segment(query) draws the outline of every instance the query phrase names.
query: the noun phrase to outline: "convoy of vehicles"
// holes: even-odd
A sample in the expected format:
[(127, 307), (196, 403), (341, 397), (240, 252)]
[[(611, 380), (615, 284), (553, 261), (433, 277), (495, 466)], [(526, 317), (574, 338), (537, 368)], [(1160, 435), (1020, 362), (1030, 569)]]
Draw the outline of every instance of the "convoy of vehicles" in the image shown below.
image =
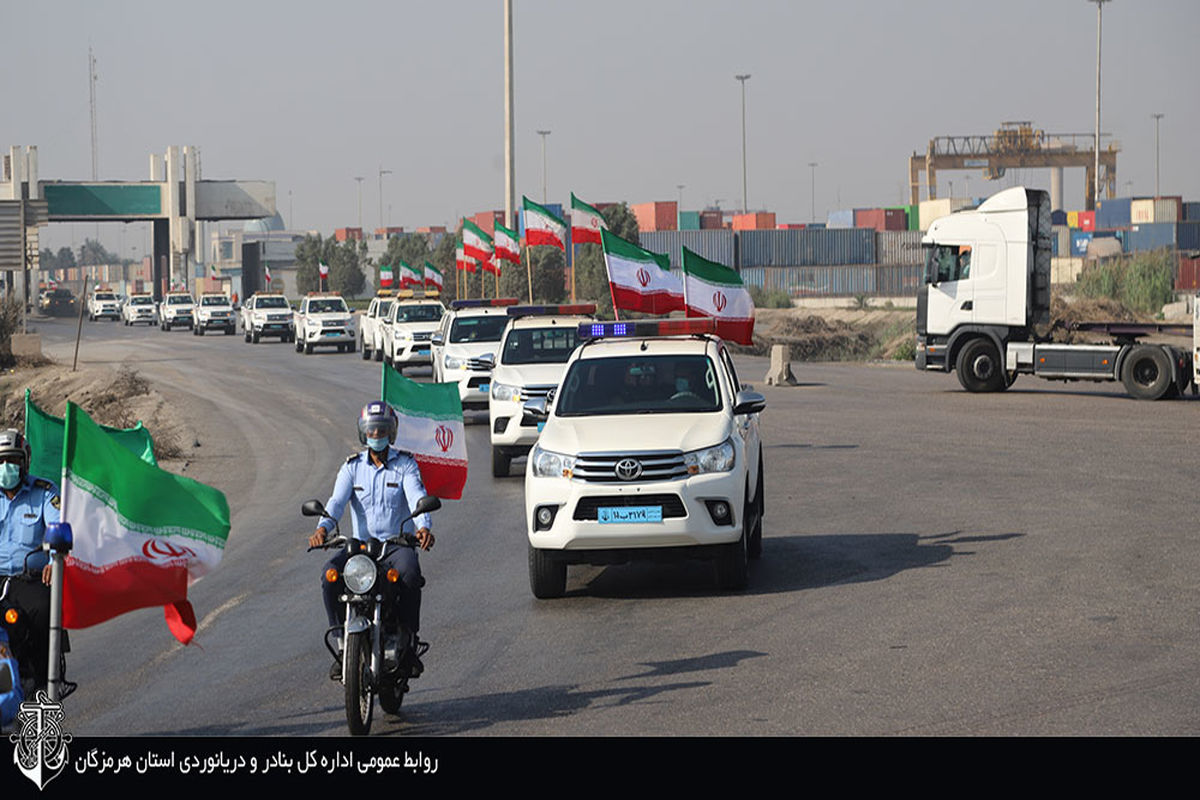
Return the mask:
[(401, 373), (407, 367), (432, 364), (430, 340), (440, 324), (447, 309), (436, 298), (436, 294), (427, 293), (423, 299), (410, 299), (398, 298), (391, 308), (382, 325), (383, 359)]
[(335, 293), (319, 292), (309, 294), (301, 300), (300, 308), (294, 315), (296, 351), (311, 355), (316, 347), (335, 347), (339, 353), (353, 352), (357, 344), (354, 322), (350, 310), (341, 296)]
[[(1062, 381), (1121, 381), (1129, 395), (1142, 400), (1177, 396), (1195, 384), (1200, 366), (1200, 327), (1126, 323), (1093, 323), (1076, 325), (1075, 329), (1107, 334), (1112, 340), (1102, 344), (1063, 344), (1050, 340), (1050, 291), (1051, 221), (1049, 193), (1017, 187), (998, 192), (974, 210), (955, 213), (934, 221), (922, 241), (927, 250), (925, 281), (918, 293), (916, 367), (922, 370), (955, 372), (962, 386), (970, 392), (1004, 391), (1021, 374)], [(1192, 334), (1193, 342), (1192, 367), (1185, 349), (1165, 344), (1141, 343), (1139, 338), (1158, 333)]]
[(199, 303), (196, 309), (196, 317), (192, 332), (196, 335), (201, 335), (210, 330), (221, 330), (227, 335), (233, 335), (236, 331), (237, 322), (230, 298), (222, 293), (205, 293), (200, 296)]
[(151, 294), (135, 294), (130, 296), (122, 306), (121, 311), (121, 316), (126, 326), (143, 323), (150, 325), (159, 325), (158, 308)]
[(195, 323), (194, 316), (195, 302), (190, 293), (182, 292), (171, 292), (164, 296), (159, 309), (161, 331), (169, 331), (176, 327), (184, 327), (191, 329)]
[(245, 300), (241, 309), (241, 316), (244, 339), (247, 343), (257, 343), (264, 337), (277, 337), (282, 342), (295, 342), (295, 328), (292, 308), (284, 295), (257, 293)]

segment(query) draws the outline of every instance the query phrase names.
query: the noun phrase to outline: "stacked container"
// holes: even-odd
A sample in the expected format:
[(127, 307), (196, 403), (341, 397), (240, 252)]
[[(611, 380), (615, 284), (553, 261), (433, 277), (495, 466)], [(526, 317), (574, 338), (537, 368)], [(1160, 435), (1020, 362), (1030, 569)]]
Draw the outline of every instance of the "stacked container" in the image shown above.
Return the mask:
[(757, 212), (755, 213), (740, 214), (733, 217), (733, 230), (741, 231), (746, 230), (768, 230), (775, 229), (776, 225), (776, 214), (768, 212)]
[(639, 225), (639, 230), (643, 232), (656, 231), (671, 231), (677, 229), (678, 205), (677, 201), (660, 201), (632, 205), (631, 209)]

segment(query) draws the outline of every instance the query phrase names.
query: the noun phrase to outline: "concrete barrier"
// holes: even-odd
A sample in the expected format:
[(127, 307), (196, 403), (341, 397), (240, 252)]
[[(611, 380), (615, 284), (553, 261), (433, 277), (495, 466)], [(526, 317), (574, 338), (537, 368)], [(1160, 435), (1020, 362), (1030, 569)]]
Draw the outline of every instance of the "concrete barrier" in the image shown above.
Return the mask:
[(790, 349), (787, 345), (776, 344), (771, 346), (771, 367), (765, 378), (766, 385), (795, 385), (797, 381), (790, 367)]

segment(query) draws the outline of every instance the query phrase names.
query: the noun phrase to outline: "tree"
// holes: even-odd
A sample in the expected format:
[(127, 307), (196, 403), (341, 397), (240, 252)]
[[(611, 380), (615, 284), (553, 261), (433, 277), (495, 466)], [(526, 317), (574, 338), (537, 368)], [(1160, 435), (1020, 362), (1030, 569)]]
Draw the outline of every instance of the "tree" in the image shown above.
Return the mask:
[(387, 249), (379, 264), (373, 265), (374, 285), (379, 286), (379, 269), (384, 264), (392, 265), (398, 282), (399, 278), (398, 270), (399, 262), (404, 261), (419, 273), (423, 271), (424, 261), (430, 258), (430, 251), (427, 234), (409, 234), (395, 235), (389, 238)]
[(448, 303), (457, 297), (455, 289), (456, 265), (455, 253), (456, 245), (456, 236), (444, 233), (433, 247), (429, 261), (443, 273), (443, 284), (442, 299)]
[(119, 263), (118, 257), (110, 253), (98, 240), (88, 239), (80, 247), (79, 265), (84, 266), (115, 264)]
[(324, 239), (318, 234), (306, 236), (296, 247), (297, 278), (297, 289), (301, 294), (318, 290), (320, 278), (318, 268), (322, 262), (329, 266), (327, 288), (352, 299), (362, 294), (365, 286), (365, 277), (360, 267), (365, 251), (365, 243), (360, 247), (358, 242), (351, 240), (339, 243), (333, 238)]
[(58, 250), (55, 260), (55, 269), (63, 269), (75, 267), (77, 264), (73, 250), (70, 247), (64, 246)]
[[(597, 315), (611, 319), (613, 313), (610, 288), (601, 245), (583, 244), (576, 248), (575, 268), (576, 294), (578, 302), (594, 302), (597, 306)], [(624, 202), (606, 207), (601, 212), (611, 233), (635, 244), (639, 242), (639, 231), (636, 219)]]

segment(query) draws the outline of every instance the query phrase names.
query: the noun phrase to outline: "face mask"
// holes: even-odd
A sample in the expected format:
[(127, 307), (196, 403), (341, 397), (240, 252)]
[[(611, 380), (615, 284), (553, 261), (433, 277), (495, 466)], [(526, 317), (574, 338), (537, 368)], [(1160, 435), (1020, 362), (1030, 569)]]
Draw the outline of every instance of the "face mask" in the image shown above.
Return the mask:
[(390, 442), (388, 437), (374, 438), (367, 437), (367, 446), (373, 451), (380, 452), (386, 450)]
[(13, 489), (20, 483), (20, 465), (13, 463), (7, 462), (0, 465), (0, 488), (7, 489)]

